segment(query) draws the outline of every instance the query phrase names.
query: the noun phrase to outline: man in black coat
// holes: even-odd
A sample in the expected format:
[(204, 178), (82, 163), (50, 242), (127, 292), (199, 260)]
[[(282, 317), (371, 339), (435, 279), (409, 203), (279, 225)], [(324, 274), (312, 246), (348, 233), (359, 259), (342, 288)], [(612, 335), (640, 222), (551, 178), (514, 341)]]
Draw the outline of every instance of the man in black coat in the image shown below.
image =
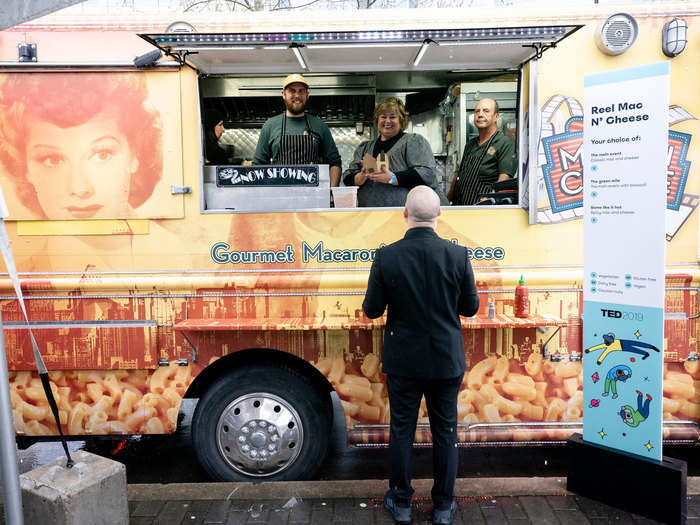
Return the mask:
[(453, 496), (458, 457), (456, 447), (457, 397), (465, 370), (465, 356), (459, 315), (472, 316), (477, 312), (479, 303), (472, 270), (465, 248), (438, 237), (435, 231), (440, 210), (439, 196), (427, 186), (417, 186), (409, 192), (403, 212), (408, 228), (404, 238), (377, 251), (371, 269), (363, 309), (369, 318), (378, 318), (388, 308), (382, 359), (382, 371), (386, 373), (391, 416), (389, 452), (390, 464), (390, 488), (386, 495), (384, 504), (398, 523), (411, 523), (411, 454), (421, 397), (425, 395), (433, 441), (433, 460), (434, 482), (432, 497), (434, 505), (434, 524), (449, 524), (457, 507)]

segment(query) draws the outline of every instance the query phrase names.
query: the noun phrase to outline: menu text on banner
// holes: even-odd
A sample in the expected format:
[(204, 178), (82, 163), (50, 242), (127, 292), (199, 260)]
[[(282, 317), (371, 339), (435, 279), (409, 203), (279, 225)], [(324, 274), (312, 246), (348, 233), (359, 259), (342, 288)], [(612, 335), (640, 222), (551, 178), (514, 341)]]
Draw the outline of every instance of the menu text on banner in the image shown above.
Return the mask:
[(584, 440), (590, 443), (660, 461), (662, 456), (662, 404), (665, 234), (666, 182), (666, 155), (668, 142), (669, 63), (663, 62), (585, 76), (584, 154), (586, 170), (584, 181), (584, 309), (583, 338)]

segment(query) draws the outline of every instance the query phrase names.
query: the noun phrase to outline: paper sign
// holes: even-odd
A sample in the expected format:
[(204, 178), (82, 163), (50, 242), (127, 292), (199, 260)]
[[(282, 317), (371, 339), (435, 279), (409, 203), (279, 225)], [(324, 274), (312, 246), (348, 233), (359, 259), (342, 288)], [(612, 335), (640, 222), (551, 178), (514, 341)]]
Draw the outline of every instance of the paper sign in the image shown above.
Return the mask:
[(235, 186), (319, 186), (319, 175), (318, 166), (313, 165), (287, 166), (280, 165), (278, 166), (235, 166), (217, 167), (217, 176), (216, 183), (218, 187)]
[(662, 457), (662, 391), (664, 320), (665, 211), (667, 199), (669, 135), (668, 129), (669, 73), (667, 62), (585, 76), (584, 147), (584, 255), (583, 394), (584, 440), (594, 444), (657, 460)]

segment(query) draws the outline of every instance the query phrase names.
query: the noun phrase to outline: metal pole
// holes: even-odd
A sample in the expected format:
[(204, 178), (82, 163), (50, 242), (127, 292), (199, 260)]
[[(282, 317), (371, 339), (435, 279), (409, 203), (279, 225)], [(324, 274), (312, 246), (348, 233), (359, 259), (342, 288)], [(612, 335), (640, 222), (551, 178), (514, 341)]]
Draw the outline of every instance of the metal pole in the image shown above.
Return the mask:
[(23, 517), (19, 476), (17, 464), (16, 446), (9, 387), (9, 382), (1, 310), (0, 312), (0, 470), (2, 478), (4, 511), (5, 521), (8, 525), (23, 525)]

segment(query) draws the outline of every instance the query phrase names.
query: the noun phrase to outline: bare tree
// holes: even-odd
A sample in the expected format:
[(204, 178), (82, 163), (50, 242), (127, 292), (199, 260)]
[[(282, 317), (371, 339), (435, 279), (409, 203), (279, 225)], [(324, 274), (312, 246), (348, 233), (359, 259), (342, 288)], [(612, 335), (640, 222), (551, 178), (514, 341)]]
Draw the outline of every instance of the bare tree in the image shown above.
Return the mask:
[(249, 11), (273, 11), (295, 9), (302, 9), (312, 5), (322, 3), (324, 0), (309, 0), (305, 1), (281, 0), (183, 0), (182, 5), (183, 12), (193, 11), (208, 12), (244, 10)]
[(417, 7), (420, 7), (451, 8), (466, 7), (471, 7), (473, 3), (473, 0), (420, 0), (421, 4)]
[(182, 2), (182, 8), (183, 12), (195, 11), (206, 12), (234, 11), (237, 6), (247, 10), (253, 10), (248, 0), (186, 0)]
[[(69, 8), (72, 12), (94, 13), (107, 12), (113, 13), (142, 12), (192, 12), (209, 13), (239, 11), (271, 11), (317, 9), (339, 10), (408, 8), (440, 8), (486, 6), (501, 7), (519, 4), (535, 4), (552, 0), (137, 0), (85, 0), (77, 5)], [(560, 0), (561, 3), (571, 4), (576, 0)], [(584, 0), (589, 3), (595, 0)], [(9, 0), (0, 0), (1, 3)]]
[(298, 5), (293, 5), (289, 2), (284, 2), (278, 1), (278, 6), (268, 10), (274, 11), (283, 10), (298, 9), (302, 9), (318, 3), (322, 2), (322, 0), (310, 0), (305, 3)]

